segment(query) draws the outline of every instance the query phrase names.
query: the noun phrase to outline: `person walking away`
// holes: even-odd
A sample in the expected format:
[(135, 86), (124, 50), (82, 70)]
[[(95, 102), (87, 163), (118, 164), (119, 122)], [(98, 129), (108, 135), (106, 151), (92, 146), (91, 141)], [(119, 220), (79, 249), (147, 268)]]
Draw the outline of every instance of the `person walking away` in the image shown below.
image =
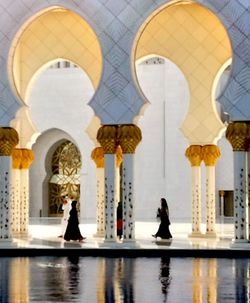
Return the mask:
[(75, 200), (73, 200), (71, 204), (71, 209), (69, 213), (69, 217), (67, 226), (66, 231), (64, 235), (64, 239), (67, 241), (73, 240), (81, 242), (83, 240), (87, 238), (85, 236), (84, 238), (81, 234), (79, 227), (79, 223), (76, 205), (77, 205), (77, 201)]
[(158, 215), (160, 219), (160, 224), (157, 232), (155, 233), (157, 234), (151, 235), (155, 238), (159, 237), (163, 239), (171, 239), (172, 237), (171, 233), (169, 229), (169, 225), (171, 224), (169, 218), (169, 211), (166, 199), (165, 198), (161, 198), (161, 207), (158, 211)]

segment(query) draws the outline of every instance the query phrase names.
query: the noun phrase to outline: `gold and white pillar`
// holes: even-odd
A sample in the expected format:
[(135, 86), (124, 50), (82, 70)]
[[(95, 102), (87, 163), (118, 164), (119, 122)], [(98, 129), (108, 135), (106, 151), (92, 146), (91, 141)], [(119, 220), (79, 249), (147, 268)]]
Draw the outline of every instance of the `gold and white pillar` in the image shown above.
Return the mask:
[(97, 135), (97, 139), (103, 148), (104, 152), (104, 170), (105, 188), (104, 186), (105, 194), (105, 242), (110, 242), (116, 241), (116, 209), (115, 205), (116, 193), (116, 160), (117, 138), (117, 126), (113, 125), (103, 125), (98, 131)]
[(192, 170), (192, 233), (189, 235), (192, 237), (198, 237), (202, 236), (201, 229), (201, 167), (200, 167), (202, 159), (202, 146), (200, 145), (192, 145), (187, 148), (185, 155), (189, 160), (191, 164)]
[(135, 125), (121, 125), (118, 129), (118, 133), (117, 138), (123, 152), (122, 180), (122, 195), (123, 217), (123, 242), (135, 240), (135, 232), (134, 209), (134, 156), (135, 150), (142, 137), (140, 128)]
[(247, 153), (249, 142), (249, 128), (247, 123), (243, 122), (233, 122), (228, 125), (226, 132), (226, 138), (228, 139), (232, 146), (234, 154), (234, 242), (248, 242), (249, 234), (249, 216), (248, 211), (249, 207), (248, 186), (248, 160)]
[(104, 191), (104, 152), (103, 147), (96, 147), (92, 152), (91, 157), (94, 161), (96, 165), (97, 171), (97, 182), (96, 186), (97, 204), (97, 211), (96, 218), (97, 230), (95, 236), (98, 237), (104, 237), (105, 233), (104, 234), (105, 228), (105, 223), (104, 225), (105, 218), (104, 214), (105, 210)]
[(206, 236), (209, 237), (216, 237), (216, 215), (215, 206), (216, 208), (215, 201), (215, 165), (217, 160), (220, 156), (220, 151), (217, 145), (206, 145), (202, 147), (202, 159), (204, 160), (206, 167)]
[(11, 155), (14, 148), (18, 143), (19, 140), (17, 131), (13, 128), (9, 127), (1, 127), (0, 130), (0, 214), (1, 212), (0, 221), (0, 240), (10, 240), (11, 236), (11, 223), (10, 216), (11, 200), (10, 193), (12, 192), (10, 183), (11, 181), (11, 177), (12, 159)]

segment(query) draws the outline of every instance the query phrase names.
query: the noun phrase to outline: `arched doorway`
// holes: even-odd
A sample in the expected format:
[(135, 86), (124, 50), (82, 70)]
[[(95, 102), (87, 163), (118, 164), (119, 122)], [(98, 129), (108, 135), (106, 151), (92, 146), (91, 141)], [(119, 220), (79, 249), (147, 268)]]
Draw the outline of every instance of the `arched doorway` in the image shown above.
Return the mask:
[[(58, 146), (54, 152), (52, 156), (51, 163), (51, 171), (52, 175), (50, 177), (48, 187), (48, 215), (53, 217), (61, 215), (62, 211), (61, 207), (62, 201), (62, 196), (67, 195), (75, 200), (80, 201), (80, 179), (81, 161), (81, 157), (80, 153), (78, 149), (73, 143), (69, 141), (65, 141)], [(79, 202), (77, 205), (79, 206)]]

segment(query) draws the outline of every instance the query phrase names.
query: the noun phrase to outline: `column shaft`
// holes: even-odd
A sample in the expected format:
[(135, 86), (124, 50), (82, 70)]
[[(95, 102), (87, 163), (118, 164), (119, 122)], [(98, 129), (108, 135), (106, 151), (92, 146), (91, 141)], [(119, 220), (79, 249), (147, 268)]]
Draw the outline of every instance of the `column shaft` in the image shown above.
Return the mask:
[(11, 195), (11, 213), (12, 229), (12, 233), (13, 235), (19, 233), (20, 231), (20, 184), (21, 180), (20, 171), (19, 169), (12, 169), (12, 187), (13, 189)]
[(29, 170), (27, 169), (22, 169), (21, 171), (21, 175), (20, 194), (20, 231), (21, 233), (26, 235), (28, 234), (29, 214)]
[(234, 191), (235, 189), (234, 196), (234, 207), (235, 241), (238, 242), (245, 242), (248, 238), (248, 201), (247, 178), (247, 172), (246, 157), (247, 153), (243, 151), (234, 151)]
[(104, 191), (104, 169), (102, 166), (101, 168), (97, 168), (97, 231), (96, 236), (101, 237), (102, 237), (106, 234), (104, 232), (105, 230), (105, 222), (104, 218), (105, 210)]
[(10, 173), (11, 161), (11, 157), (7, 156), (3, 156), (1, 157), (0, 158), (0, 181), (1, 179), (0, 186), (0, 239), (10, 239), (11, 237), (10, 224)]
[(192, 166), (192, 232), (191, 236), (200, 236), (201, 234), (201, 229), (200, 231), (201, 223), (201, 170), (200, 166)]
[(206, 235), (209, 236), (215, 237), (216, 235), (216, 227), (215, 222), (216, 224), (215, 207), (215, 167), (213, 166), (206, 166)]
[(115, 194), (116, 184), (116, 178), (115, 174), (116, 170), (116, 158), (115, 154), (105, 154), (104, 158), (105, 166), (105, 240), (108, 241), (115, 241), (116, 237), (116, 217), (115, 198), (116, 192)]
[(132, 154), (124, 154), (123, 157), (122, 179), (123, 183), (122, 189), (123, 191), (123, 226), (123, 233), (124, 241), (130, 241), (135, 239), (135, 231), (134, 224), (135, 226), (134, 217), (134, 189), (133, 187), (134, 183), (133, 179), (134, 171), (134, 155)]

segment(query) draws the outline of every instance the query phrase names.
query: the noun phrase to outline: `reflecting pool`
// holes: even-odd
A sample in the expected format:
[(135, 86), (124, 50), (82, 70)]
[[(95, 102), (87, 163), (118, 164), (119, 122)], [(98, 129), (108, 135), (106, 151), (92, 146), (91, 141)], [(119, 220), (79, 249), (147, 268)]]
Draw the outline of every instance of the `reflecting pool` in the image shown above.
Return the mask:
[(250, 292), (250, 259), (227, 259), (171, 258), (166, 257), (158, 258), (111, 258), (81, 257), (76, 256), (72, 257), (58, 257), (0, 258), (0, 269), (1, 273), (0, 290), (1, 302), (23, 303), (28, 302), (86, 302), (90, 303), (101, 302), (126, 302), (130, 303), (137, 302), (141, 303), (164, 302), (176, 303), (191, 302), (199, 303), (204, 302), (249, 302)]

